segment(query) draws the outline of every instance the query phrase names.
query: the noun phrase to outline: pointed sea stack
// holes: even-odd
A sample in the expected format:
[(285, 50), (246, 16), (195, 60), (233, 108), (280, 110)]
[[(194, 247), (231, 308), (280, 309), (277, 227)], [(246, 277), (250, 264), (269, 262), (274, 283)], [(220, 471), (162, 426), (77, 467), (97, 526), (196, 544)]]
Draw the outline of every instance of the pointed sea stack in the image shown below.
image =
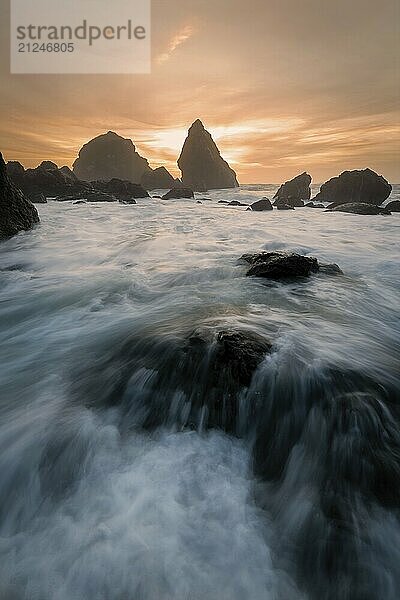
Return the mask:
[(217, 189), (234, 188), (239, 186), (235, 173), (221, 156), (219, 151), (209, 132), (206, 131), (201, 121), (197, 119), (190, 128), (180, 156), (178, 160), (178, 165), (182, 173), (182, 179), (183, 185), (197, 191), (205, 191), (209, 189)]
[(140, 184), (143, 174), (151, 170), (147, 160), (138, 154), (132, 140), (126, 139), (111, 131), (107, 133), (99, 136), (91, 140), (82, 147), (76, 160), (73, 165), (73, 171), (79, 180), (92, 181), (101, 180), (105, 181), (113, 179), (127, 180), (136, 183)]
[(168, 171), (164, 166), (151, 170), (144, 173), (142, 177), (141, 184), (146, 190), (163, 189), (177, 188), (182, 185), (179, 179), (174, 179), (172, 175)]
[(39, 222), (39, 216), (35, 207), (11, 181), (7, 173), (6, 165), (0, 152), (0, 238), (10, 237), (21, 231), (28, 230), (35, 224)]

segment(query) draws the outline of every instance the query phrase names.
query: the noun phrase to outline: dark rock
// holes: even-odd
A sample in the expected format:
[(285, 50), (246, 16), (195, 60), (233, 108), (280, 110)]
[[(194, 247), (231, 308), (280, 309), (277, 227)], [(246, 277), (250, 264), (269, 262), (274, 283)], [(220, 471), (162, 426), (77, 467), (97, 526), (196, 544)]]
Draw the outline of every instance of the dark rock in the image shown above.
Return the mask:
[(311, 188), (310, 186), (312, 179), (308, 173), (304, 172), (293, 179), (282, 184), (274, 197), (275, 201), (274, 203), (277, 207), (279, 203), (293, 207), (300, 207), (304, 206), (304, 201), (311, 199)]
[(364, 170), (344, 171), (340, 176), (333, 178), (322, 185), (320, 191), (314, 199), (320, 202), (329, 202), (337, 205), (353, 203), (359, 203), (377, 205), (382, 204), (389, 196), (392, 190), (392, 186), (388, 183), (384, 177), (378, 175), (373, 171), (369, 169)]
[(280, 210), (294, 210), (294, 207), (283, 202), (279, 201), (274, 203), (275, 204), (277, 209)]
[(141, 184), (146, 190), (180, 188), (182, 184), (180, 180), (173, 177), (164, 166), (159, 168), (145, 172), (141, 179)]
[(400, 202), (399, 200), (396, 200), (389, 202), (384, 208), (389, 211), (392, 212), (400, 212)]
[(173, 188), (170, 190), (164, 195), (162, 197), (163, 200), (176, 199), (190, 199), (194, 198), (194, 194), (192, 189), (184, 187), (180, 188)]
[(117, 202), (118, 200), (116, 197), (110, 194), (96, 190), (89, 190), (84, 192), (73, 195), (56, 197), (55, 200), (61, 202), (67, 202), (65, 201), (73, 202), (81, 200), (89, 202)]
[(119, 202), (126, 205), (130, 205), (137, 204), (135, 200), (136, 199), (131, 198), (129, 199), (120, 199)]
[(39, 168), (41, 168), (45, 170), (56, 171), (58, 170), (58, 168), (57, 164), (51, 161), (42, 161), (42, 162), (39, 166)]
[(150, 197), (147, 191), (139, 184), (135, 184), (130, 181), (113, 178), (113, 179), (105, 181), (104, 180), (94, 181), (91, 184), (94, 189), (113, 196), (119, 200), (129, 202), (131, 199), (146, 198)]
[(178, 160), (178, 165), (182, 173), (182, 180), (183, 184), (197, 191), (205, 191), (209, 189), (221, 189), (238, 187), (238, 184), (235, 172), (231, 169), (226, 161), (222, 158), (218, 149), (210, 134), (205, 129), (201, 121), (197, 119), (190, 128), (180, 156)]
[(202, 201), (198, 200), (195, 202), (198, 204), (203, 204)]
[(230, 206), (248, 206), (248, 205), (239, 201), (235, 200), (232, 201), (227, 204)]
[(248, 254), (243, 255), (240, 259), (252, 265), (246, 275), (266, 278), (271, 279), (278, 279), (298, 277), (306, 277), (313, 273), (318, 272), (319, 268), (317, 259), (312, 257), (308, 257), (293, 253), (279, 252), (260, 252), (262, 253)]
[(343, 272), (338, 265), (334, 263), (330, 264), (319, 263), (319, 271), (328, 275), (341, 275), (344, 273)]
[(317, 208), (322, 209), (326, 207), (322, 204), (321, 203), (317, 204), (313, 202), (309, 202), (305, 204), (305, 207), (312, 208)]
[(262, 198), (262, 199), (251, 204), (250, 209), (253, 211), (269, 211), (273, 210), (273, 206), (268, 198)]
[(60, 169), (55, 164), (50, 161), (43, 161), (40, 166), (33, 169), (29, 169), (25, 170), (20, 163), (13, 162), (7, 163), (7, 171), (14, 184), (29, 198), (39, 198), (43, 195), (45, 198), (52, 197), (72, 195), (87, 189), (91, 187), (86, 183), (78, 180), (67, 167)]
[(35, 207), (13, 183), (8, 175), (6, 165), (0, 152), (0, 237), (9, 237), (14, 235), (21, 231), (28, 230), (35, 224), (39, 222), (39, 216)]
[(77, 200), (73, 202), (73, 205), (78, 205), (87, 204), (87, 201), (82, 199), (81, 200)]
[(39, 193), (37, 194), (33, 194), (29, 195), (29, 199), (32, 203), (37, 204), (43, 204), (47, 203), (47, 200), (44, 194), (43, 193)]
[(328, 208), (325, 212), (341, 212), (354, 214), (361, 215), (375, 215), (379, 214), (390, 215), (390, 211), (386, 208), (380, 207), (376, 205), (366, 203), (355, 202), (351, 203), (341, 204), (332, 208)]
[(224, 200), (220, 200), (219, 199), (218, 204), (222, 204), (229, 205), (229, 201)]
[(74, 163), (73, 167), (73, 171), (78, 178), (85, 181), (106, 180), (110, 180), (114, 178), (139, 183), (145, 173), (151, 171), (147, 161), (137, 153), (134, 145), (130, 139), (126, 139), (111, 131), (107, 133), (99, 136), (91, 140), (82, 147), (77, 158)]
[(78, 179), (71, 169), (67, 166), (64, 166), (59, 169), (61, 173), (65, 176), (66, 179), (72, 182), (76, 182), (79, 180)]

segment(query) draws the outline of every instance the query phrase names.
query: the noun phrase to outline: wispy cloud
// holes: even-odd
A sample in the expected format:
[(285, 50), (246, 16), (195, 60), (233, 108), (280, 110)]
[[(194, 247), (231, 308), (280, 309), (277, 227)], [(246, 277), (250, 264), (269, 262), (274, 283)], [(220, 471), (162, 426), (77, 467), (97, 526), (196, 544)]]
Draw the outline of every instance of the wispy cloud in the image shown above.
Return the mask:
[(169, 44), (167, 51), (159, 55), (156, 60), (157, 64), (162, 64), (169, 60), (171, 56), (176, 50), (180, 46), (193, 36), (195, 30), (192, 25), (187, 25), (177, 33), (174, 35)]

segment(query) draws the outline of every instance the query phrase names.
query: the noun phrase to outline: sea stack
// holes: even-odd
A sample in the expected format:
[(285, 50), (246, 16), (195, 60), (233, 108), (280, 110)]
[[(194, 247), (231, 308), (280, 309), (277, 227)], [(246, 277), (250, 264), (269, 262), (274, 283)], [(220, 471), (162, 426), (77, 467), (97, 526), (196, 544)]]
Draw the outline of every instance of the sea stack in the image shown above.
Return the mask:
[(11, 181), (7, 173), (6, 165), (0, 152), (0, 238), (10, 237), (21, 231), (28, 230), (35, 224), (39, 222), (39, 216), (35, 207)]
[(91, 140), (82, 147), (76, 160), (73, 165), (73, 171), (79, 180), (92, 181), (100, 180), (107, 181), (113, 179), (127, 180), (133, 183), (140, 183), (144, 173), (149, 172), (150, 168), (147, 160), (139, 155), (131, 139), (126, 139), (111, 131), (99, 136)]
[(329, 202), (337, 206), (342, 204), (357, 203), (371, 204), (379, 206), (388, 198), (392, 190), (392, 187), (385, 178), (368, 168), (363, 170), (345, 171), (337, 177), (331, 179), (322, 185), (319, 194), (313, 199), (319, 202)]
[(281, 185), (274, 197), (275, 201), (274, 203), (277, 207), (280, 203), (286, 205), (293, 207), (303, 207), (305, 201), (309, 201), (311, 197), (311, 189), (310, 187), (312, 179), (308, 173), (305, 172), (290, 180)]
[(179, 179), (174, 179), (172, 175), (168, 171), (164, 166), (157, 168), (153, 170), (146, 171), (142, 177), (141, 183), (146, 190), (163, 189), (169, 189), (174, 187), (176, 188), (182, 185)]
[(219, 151), (209, 132), (205, 129), (201, 121), (198, 119), (191, 125), (180, 156), (178, 160), (178, 165), (182, 173), (182, 179), (183, 185), (197, 191), (205, 191), (209, 189), (217, 189), (234, 188), (239, 186), (235, 173), (221, 156)]

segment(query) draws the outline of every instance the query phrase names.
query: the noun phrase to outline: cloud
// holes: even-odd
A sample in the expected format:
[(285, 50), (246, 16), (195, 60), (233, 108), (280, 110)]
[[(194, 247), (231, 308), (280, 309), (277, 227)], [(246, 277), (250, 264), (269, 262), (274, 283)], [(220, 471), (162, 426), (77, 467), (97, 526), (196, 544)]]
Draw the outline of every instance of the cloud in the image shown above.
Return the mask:
[(167, 51), (159, 55), (156, 60), (156, 63), (160, 65), (168, 61), (177, 48), (180, 46), (193, 36), (194, 32), (194, 27), (191, 25), (187, 25), (176, 34), (174, 35), (169, 44)]

